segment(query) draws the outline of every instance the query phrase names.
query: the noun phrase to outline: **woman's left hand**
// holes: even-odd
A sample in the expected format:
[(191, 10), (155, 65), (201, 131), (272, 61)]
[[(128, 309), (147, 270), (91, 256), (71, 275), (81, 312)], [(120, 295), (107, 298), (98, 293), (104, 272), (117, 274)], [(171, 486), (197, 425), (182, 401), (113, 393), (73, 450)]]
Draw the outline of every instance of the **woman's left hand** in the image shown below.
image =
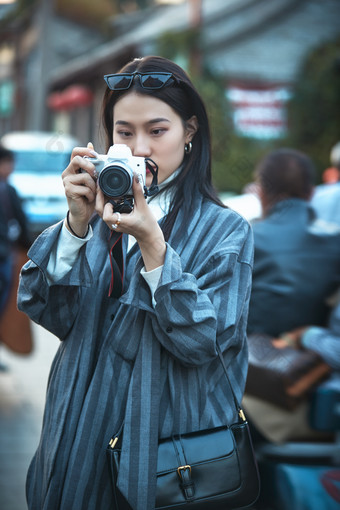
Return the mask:
[(126, 233), (134, 236), (140, 247), (146, 271), (150, 271), (164, 264), (166, 246), (163, 233), (157, 221), (146, 202), (143, 189), (138, 175), (134, 175), (133, 183), (132, 187), (134, 196), (134, 206), (132, 212), (128, 214), (120, 213), (115, 213), (113, 206), (98, 187), (96, 202), (96, 210), (111, 230), (113, 230), (112, 225), (118, 224), (114, 231)]

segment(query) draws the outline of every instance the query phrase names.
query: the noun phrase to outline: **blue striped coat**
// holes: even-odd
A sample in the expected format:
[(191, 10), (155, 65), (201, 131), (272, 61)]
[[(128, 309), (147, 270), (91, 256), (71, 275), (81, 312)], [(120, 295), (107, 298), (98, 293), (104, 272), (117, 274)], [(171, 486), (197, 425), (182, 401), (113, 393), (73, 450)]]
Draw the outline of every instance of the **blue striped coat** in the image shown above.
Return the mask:
[(55, 285), (48, 286), (45, 273), (50, 251), (60, 232), (61, 224), (49, 228), (37, 239), (29, 252), (30, 261), (23, 267), (17, 305), (36, 322), (60, 338), (61, 343), (52, 365), (48, 385), (41, 440), (28, 472), (27, 493), (29, 510), (115, 510), (105, 451), (110, 438), (125, 422), (118, 485), (134, 510), (150, 510), (154, 507), (156, 458), (158, 436), (165, 437), (174, 432), (187, 432), (222, 425), (236, 420), (236, 412), (216, 349), (216, 341), (220, 344), (236, 395), (241, 401), (247, 372), (246, 326), (250, 293), (253, 255), (253, 239), (249, 224), (235, 212), (198, 198), (188, 227), (183, 226), (181, 215), (177, 217), (167, 248), (162, 276), (155, 293), (156, 307), (152, 305), (150, 289), (139, 272), (143, 265), (137, 243), (125, 256), (124, 294), (117, 300), (108, 296), (110, 269), (107, 240), (110, 232), (98, 216), (93, 221), (94, 236), (81, 250), (73, 269)]

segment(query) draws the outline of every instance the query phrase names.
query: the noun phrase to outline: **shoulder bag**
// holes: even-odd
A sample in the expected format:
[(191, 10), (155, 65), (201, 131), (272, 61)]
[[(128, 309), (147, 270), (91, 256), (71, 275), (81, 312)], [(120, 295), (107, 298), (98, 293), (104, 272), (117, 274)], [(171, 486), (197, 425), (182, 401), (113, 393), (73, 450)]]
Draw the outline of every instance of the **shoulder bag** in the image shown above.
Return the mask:
[(248, 373), (246, 387), (246, 394), (260, 398), (286, 410), (294, 410), (302, 401), (306, 399), (314, 388), (329, 376), (331, 369), (318, 354), (310, 350), (300, 350), (292, 347), (276, 348), (272, 343), (272, 338), (264, 334), (253, 334), (248, 337), (249, 360)]
[[(218, 353), (229, 385), (231, 389), (235, 405), (238, 412), (239, 419), (237, 423), (206, 430), (183, 434), (175, 434), (169, 438), (161, 439), (158, 446), (157, 481), (155, 510), (208, 510), (223, 510), (244, 508), (253, 504), (258, 498), (260, 486), (258, 470), (247, 421), (233, 391), (221, 351), (218, 346)], [(120, 493), (116, 484), (118, 476), (121, 438), (117, 436), (112, 438), (107, 448), (107, 453), (117, 507), (118, 510), (129, 508), (125, 499)]]

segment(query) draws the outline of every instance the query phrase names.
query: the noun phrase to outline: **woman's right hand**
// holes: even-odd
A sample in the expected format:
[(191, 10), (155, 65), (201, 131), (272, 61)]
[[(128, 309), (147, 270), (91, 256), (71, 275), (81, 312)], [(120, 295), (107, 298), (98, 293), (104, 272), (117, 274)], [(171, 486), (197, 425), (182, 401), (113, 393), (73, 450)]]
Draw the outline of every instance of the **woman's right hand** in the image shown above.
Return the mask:
[(65, 189), (65, 194), (67, 199), (69, 211), (69, 222), (73, 230), (79, 237), (83, 237), (87, 231), (89, 221), (94, 211), (97, 187), (96, 178), (96, 169), (89, 159), (83, 157), (95, 157), (96, 153), (94, 152), (92, 143), (89, 143), (87, 148), (75, 147), (72, 152), (70, 163), (62, 174), (62, 178)]

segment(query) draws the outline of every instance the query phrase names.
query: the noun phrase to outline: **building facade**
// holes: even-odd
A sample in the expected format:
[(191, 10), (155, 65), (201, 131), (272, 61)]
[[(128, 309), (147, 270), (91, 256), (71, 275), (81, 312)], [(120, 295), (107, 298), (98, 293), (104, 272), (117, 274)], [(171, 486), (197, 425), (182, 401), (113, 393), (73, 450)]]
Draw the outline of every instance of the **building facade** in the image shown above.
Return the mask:
[[(44, 54), (38, 58), (29, 50), (35, 35), (28, 30), (21, 42), (21, 55), (18, 61), (16, 79), (21, 72), (20, 82), (15, 85), (18, 91), (14, 127), (22, 129), (50, 129), (73, 134), (85, 145), (90, 139), (100, 151), (102, 132), (99, 123), (100, 106), (104, 88), (103, 75), (117, 70), (132, 57), (158, 53), (158, 38), (165, 33), (179, 34), (194, 28), (200, 31), (200, 56), (202, 67), (219, 76), (225, 83), (225, 93), (231, 105), (235, 130), (242, 135), (260, 139), (277, 138), (285, 134), (287, 127), (285, 106), (304, 59), (314, 48), (340, 35), (340, 0), (277, 0), (270, 2), (265, 0), (188, 0), (173, 4), (146, 5), (143, 9), (115, 16), (106, 40), (97, 32), (53, 16), (46, 6), (36, 14), (46, 26), (43, 32), (46, 38), (38, 43), (38, 50)], [(2, 86), (6, 95), (6, 81), (1, 75), (1, 61), (0, 57), (0, 109)], [(178, 63), (185, 63), (192, 48), (187, 48), (186, 54), (177, 55)], [(0, 130), (8, 129), (10, 123), (0, 119)], [(17, 111), (25, 107), (25, 116)]]

